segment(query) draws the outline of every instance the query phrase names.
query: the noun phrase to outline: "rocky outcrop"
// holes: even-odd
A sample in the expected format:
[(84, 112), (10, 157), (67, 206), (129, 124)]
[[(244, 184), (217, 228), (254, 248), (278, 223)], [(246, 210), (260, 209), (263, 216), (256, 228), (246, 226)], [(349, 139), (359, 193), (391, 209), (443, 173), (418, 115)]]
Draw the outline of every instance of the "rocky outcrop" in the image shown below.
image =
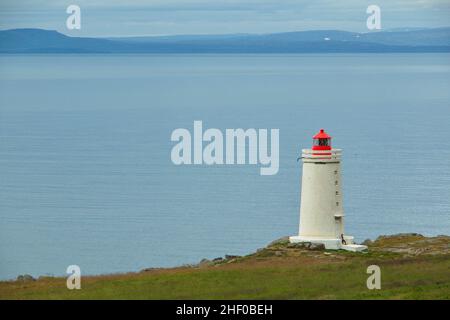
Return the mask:
[(426, 237), (417, 233), (403, 233), (387, 236), (379, 236), (370, 246), (371, 250), (398, 254), (407, 257), (423, 255), (433, 255), (450, 254), (450, 237), (442, 235), (435, 237)]
[(424, 238), (424, 236), (418, 233), (397, 233), (399, 234), (387, 235), (381, 235), (375, 240), (377, 241), (389, 238), (400, 238), (417, 237)]
[[(327, 259), (331, 259), (335, 261), (351, 259), (353, 257), (357, 257), (362, 258), (361, 254), (354, 255), (346, 253), (342, 255), (342, 250), (326, 250), (324, 245), (319, 243), (304, 242), (296, 243), (290, 243), (289, 237), (283, 237), (269, 243), (266, 247), (257, 249), (254, 253), (244, 256), (227, 254), (223, 257), (219, 257), (212, 259), (202, 259), (198, 264), (186, 265), (184, 267), (198, 268), (219, 267), (223, 265), (248, 261), (250, 259), (263, 260), (267, 258), (275, 258), (279, 259), (308, 257), (318, 261), (327, 261)], [(393, 258), (411, 257), (422, 255), (433, 255), (450, 254), (450, 237), (445, 235), (434, 237), (426, 237), (417, 233), (401, 233), (392, 235), (381, 235), (375, 240), (367, 239), (361, 243), (369, 247), (368, 253), (372, 253), (372, 256), (382, 256), (388, 254), (394, 254)], [(24, 281), (30, 281), (33, 277), (26, 275), (17, 280)], [(163, 270), (160, 268), (148, 268), (143, 271)]]
[(17, 277), (17, 281), (21, 282), (25, 282), (36, 281), (36, 279), (30, 275), (28, 274), (23, 274), (25, 275), (20, 275)]

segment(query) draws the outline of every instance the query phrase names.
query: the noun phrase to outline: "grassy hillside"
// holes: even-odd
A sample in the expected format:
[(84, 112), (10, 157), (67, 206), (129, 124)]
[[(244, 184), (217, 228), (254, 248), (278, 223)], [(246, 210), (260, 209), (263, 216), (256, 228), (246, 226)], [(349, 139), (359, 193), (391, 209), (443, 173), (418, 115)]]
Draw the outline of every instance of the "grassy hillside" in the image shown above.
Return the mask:
[[(244, 257), (231, 257), (218, 261), (202, 261), (199, 265), (167, 269), (151, 269), (137, 273), (82, 277), (82, 290), (67, 290), (65, 278), (41, 278), (35, 281), (29, 280), (0, 282), (0, 299), (7, 299), (450, 299), (450, 237), (444, 236), (426, 238), (419, 235), (409, 234), (386, 237), (379, 237), (375, 242), (369, 243), (369, 253), (356, 253), (314, 250), (301, 246), (288, 244), (286, 240), (282, 239), (255, 253)], [(366, 286), (367, 275), (366, 268), (373, 263), (381, 267), (381, 290), (368, 290)]]

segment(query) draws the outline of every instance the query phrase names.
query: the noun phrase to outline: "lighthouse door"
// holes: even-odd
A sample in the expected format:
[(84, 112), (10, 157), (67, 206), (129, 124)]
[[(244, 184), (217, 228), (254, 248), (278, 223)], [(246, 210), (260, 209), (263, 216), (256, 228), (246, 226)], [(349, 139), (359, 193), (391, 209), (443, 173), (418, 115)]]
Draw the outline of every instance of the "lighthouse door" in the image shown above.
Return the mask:
[(342, 220), (342, 216), (335, 216), (335, 232), (336, 238), (340, 238), (343, 233)]

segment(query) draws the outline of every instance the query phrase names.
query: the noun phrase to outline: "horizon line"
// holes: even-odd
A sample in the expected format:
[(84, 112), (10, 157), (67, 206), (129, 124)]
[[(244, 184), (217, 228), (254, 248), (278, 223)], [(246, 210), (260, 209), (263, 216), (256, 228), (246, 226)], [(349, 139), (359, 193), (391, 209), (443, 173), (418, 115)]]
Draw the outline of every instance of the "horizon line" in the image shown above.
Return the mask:
[(55, 32), (69, 37), (102, 39), (121, 38), (131, 38), (162, 37), (192, 36), (235, 36), (239, 35), (246, 36), (246, 35), (253, 36), (277, 34), (292, 33), (321, 31), (324, 32), (329, 31), (348, 32), (346, 33), (362, 34), (386, 32), (406, 32), (426, 30), (433, 30), (450, 28), (450, 25), (446, 26), (438, 27), (400, 27), (376, 30), (367, 30), (366, 32), (350, 31), (342, 29), (318, 29), (296, 30), (275, 32), (257, 33), (247, 33), (243, 32), (229, 33), (198, 33), (176, 34), (130, 35), (122, 35), (100, 36), (77, 35), (71, 34), (72, 30), (67, 30), (69, 33), (65, 33), (56, 29), (51, 29), (32, 27), (11, 28), (7, 29), (0, 29), (0, 32), (22, 30), (37, 30)]

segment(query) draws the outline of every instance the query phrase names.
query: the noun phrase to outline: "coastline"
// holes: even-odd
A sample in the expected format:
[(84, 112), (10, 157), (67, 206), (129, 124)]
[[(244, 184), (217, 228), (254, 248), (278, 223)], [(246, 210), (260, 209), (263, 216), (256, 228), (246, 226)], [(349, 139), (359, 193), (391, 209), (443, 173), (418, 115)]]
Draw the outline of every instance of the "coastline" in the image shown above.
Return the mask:
[[(148, 268), (139, 272), (90, 276), (82, 276), (81, 290), (67, 290), (65, 277), (41, 277), (37, 279), (26, 277), (11, 281), (0, 281), (0, 299), (362, 299), (371, 298), (394, 299), (450, 299), (450, 282), (448, 278), (448, 268), (450, 268), (450, 236), (425, 237), (419, 234), (410, 233), (386, 236), (380, 236), (374, 241), (366, 240), (369, 250), (363, 253), (325, 250), (319, 246), (307, 244), (290, 244), (285, 237), (274, 241), (264, 248), (245, 256), (228, 256), (211, 260), (204, 259), (197, 264), (168, 268)], [(380, 265), (383, 281), (381, 290), (367, 290), (366, 285), (367, 274), (366, 270), (369, 265)]]

